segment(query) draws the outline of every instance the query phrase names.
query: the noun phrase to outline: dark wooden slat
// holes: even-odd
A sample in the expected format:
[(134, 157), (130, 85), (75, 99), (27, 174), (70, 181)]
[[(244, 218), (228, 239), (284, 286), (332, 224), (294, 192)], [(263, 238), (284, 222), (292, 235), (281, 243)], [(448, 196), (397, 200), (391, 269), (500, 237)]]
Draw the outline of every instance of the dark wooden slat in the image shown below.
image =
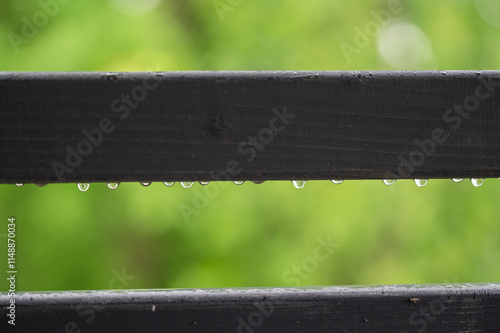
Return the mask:
[[(321, 287), (297, 289), (277, 288), (261, 289), (126, 291), (63, 292), (51, 293), (21, 293), (16, 296), (16, 327), (11, 331), (22, 332), (217, 332), (375, 332), (387, 333), (416, 332), (500, 332), (500, 284), (466, 284), (461, 285), (435, 285), (348, 287)], [(1, 315), (0, 327), (2, 332), (8, 332), (6, 305), (9, 301), (8, 295), (0, 293)]]
[[(59, 182), (245, 180), (428, 178), (477, 178), (500, 177), (500, 71), (463, 72), (194, 72), (138, 73), (0, 73), (0, 183)], [(66, 162), (68, 150), (79, 148), (83, 157), (72, 164)], [(91, 144), (82, 131), (92, 131), (95, 144)]]

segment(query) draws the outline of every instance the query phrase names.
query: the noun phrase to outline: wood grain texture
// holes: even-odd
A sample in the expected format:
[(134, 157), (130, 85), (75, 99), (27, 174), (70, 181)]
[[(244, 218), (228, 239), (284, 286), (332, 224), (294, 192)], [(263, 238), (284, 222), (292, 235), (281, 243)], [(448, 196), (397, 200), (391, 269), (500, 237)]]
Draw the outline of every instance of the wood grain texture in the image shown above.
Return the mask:
[[(155, 73), (0, 73), (0, 183), (59, 182), (244, 180), (431, 178), (477, 178), (500, 177), (500, 71), (472, 72), (179, 72)], [(80, 156), (68, 158), (68, 152), (73, 150)]]
[[(273, 332), (367, 332), (371, 333), (432, 332), (500, 332), (500, 284), (466, 284), (462, 285), (415, 285), (356, 287), (322, 287), (295, 289), (289, 288), (205, 290), (107, 291), (39, 293), (22, 293), (16, 296), (16, 326), (13, 332), (174, 332)], [(7, 310), (3, 305), (0, 310), (1, 317), (0, 330), (8, 333), (6, 319)], [(0, 304), (8, 304), (9, 299), (5, 293), (0, 295)]]

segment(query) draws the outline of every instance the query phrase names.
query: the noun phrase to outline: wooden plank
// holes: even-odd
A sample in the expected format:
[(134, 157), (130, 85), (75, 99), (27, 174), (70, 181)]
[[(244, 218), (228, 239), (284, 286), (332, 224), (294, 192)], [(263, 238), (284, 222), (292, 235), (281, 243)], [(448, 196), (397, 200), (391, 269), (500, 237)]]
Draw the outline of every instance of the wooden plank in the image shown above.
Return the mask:
[[(465, 284), (461, 285), (413, 285), (357, 287), (322, 287), (295, 289), (291, 288), (207, 290), (109, 291), (77, 292), (20, 293), (16, 297), (16, 325), (13, 331), (27, 332), (219, 332), (371, 332), (391, 333), (412, 332), (500, 332), (500, 284)], [(1, 315), (0, 330), (6, 333), (9, 296), (0, 293)]]
[(190, 72), (142, 73), (0, 73), (0, 183), (61, 182), (153, 181), (346, 179), (421, 178), (477, 178), (500, 177), (500, 71), (454, 72)]

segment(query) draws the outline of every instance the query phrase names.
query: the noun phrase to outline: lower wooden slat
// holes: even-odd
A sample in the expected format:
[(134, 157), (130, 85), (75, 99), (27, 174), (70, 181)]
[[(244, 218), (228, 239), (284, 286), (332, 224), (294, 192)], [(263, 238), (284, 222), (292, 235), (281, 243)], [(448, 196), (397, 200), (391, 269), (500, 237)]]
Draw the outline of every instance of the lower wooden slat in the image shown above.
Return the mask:
[(368, 332), (392, 333), (415, 332), (500, 332), (500, 284), (464, 284), (460, 285), (402, 285), (359, 287), (336, 287), (244, 289), (118, 291), (101, 291), (22, 293), (15, 296), (15, 327), (7, 323), (10, 297), (6, 294), (0, 294), (1, 316), (0, 328), (2, 332), (175, 332)]

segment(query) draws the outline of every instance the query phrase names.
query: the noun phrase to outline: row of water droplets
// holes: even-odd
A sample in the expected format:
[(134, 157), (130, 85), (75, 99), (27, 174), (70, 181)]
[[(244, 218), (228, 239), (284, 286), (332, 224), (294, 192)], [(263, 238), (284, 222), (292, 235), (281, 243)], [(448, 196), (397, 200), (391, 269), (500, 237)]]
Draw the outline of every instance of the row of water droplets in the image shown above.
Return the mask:
[[(485, 180), (484, 178), (472, 178), (471, 183), (476, 187), (482, 186)], [(292, 181), (293, 185), (298, 189), (300, 189), (304, 187), (307, 181), (305, 180), (301, 180), (297, 181)], [(423, 187), (424, 186), (428, 183), (428, 179), (414, 179), (415, 184), (419, 187)], [(396, 179), (385, 179), (383, 180), (382, 180), (384, 184), (389, 186), (394, 184), (396, 183)], [(463, 179), (454, 178), (451, 180), (457, 183), (461, 182), (465, 179)], [(342, 180), (330, 180), (335, 184), (340, 184), (344, 181)]]
[[(306, 180), (295, 180), (291, 182), (298, 189), (303, 188), (307, 182)], [(476, 187), (483, 185), (485, 178), (472, 178), (471, 183)], [(78, 183), (77, 185), (79, 190), (83, 192), (87, 191), (90, 187), (90, 183)], [(419, 187), (423, 187), (428, 183), (428, 179), (414, 179), (415, 184)], [(180, 182), (181, 186), (186, 189), (191, 188), (195, 182)], [(386, 185), (390, 186), (396, 183), (396, 179), (384, 179), (383, 182)], [(108, 183), (107, 187), (113, 190), (118, 189), (119, 183)], [(174, 182), (163, 182), (165, 186), (171, 187), (176, 183)], [(465, 179), (453, 178), (452, 181), (458, 183), (463, 181)], [(343, 180), (330, 180), (335, 184), (339, 184), (343, 183)], [(208, 185), (211, 182), (207, 181), (200, 181), (199, 183), (204, 186)], [(146, 187), (152, 184), (151, 182), (141, 182), (140, 184)], [(233, 181), (237, 185), (241, 185), (245, 183), (245, 181)], [(25, 185), (21, 183), (14, 184), (19, 187)], [(258, 184), (262, 182), (260, 182), (254, 182)]]
[[(90, 183), (77, 183), (78, 187), (80, 191), (84, 192), (88, 190), (90, 186)], [(180, 182), (181, 186), (186, 189), (187, 189), (191, 188), (194, 184), (196, 182)], [(119, 184), (120, 183), (108, 183), (108, 187), (113, 190), (118, 188)], [(174, 186), (175, 182), (164, 182), (162, 183), (168, 187)], [(200, 181), (199, 183), (204, 186), (208, 185), (211, 182), (207, 181)], [(152, 184), (151, 182), (141, 182), (140, 184), (146, 187)], [(237, 185), (241, 185), (245, 183), (245, 181), (235, 181), (233, 182)], [(22, 184), (21, 184), (17, 184), (15, 185), (22, 186)]]

